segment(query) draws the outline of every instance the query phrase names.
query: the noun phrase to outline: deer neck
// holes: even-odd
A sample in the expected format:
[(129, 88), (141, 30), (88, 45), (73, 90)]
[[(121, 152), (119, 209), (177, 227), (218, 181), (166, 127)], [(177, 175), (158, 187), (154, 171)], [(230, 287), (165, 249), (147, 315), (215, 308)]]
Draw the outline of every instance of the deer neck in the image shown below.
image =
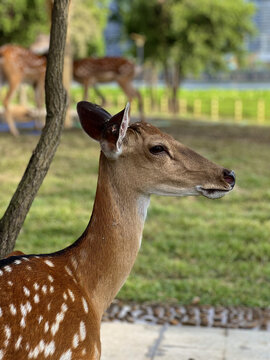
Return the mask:
[(126, 180), (124, 175), (120, 178), (114, 174), (113, 166), (101, 152), (97, 190), (95, 200), (93, 211), (90, 221), (84, 233), (79, 241), (76, 252), (76, 260), (78, 264), (77, 274), (78, 274), (83, 287), (86, 288), (88, 295), (98, 309), (101, 316), (116, 295), (128, 276), (132, 268), (139, 250), (141, 241), (144, 223), (150, 197), (133, 190)]

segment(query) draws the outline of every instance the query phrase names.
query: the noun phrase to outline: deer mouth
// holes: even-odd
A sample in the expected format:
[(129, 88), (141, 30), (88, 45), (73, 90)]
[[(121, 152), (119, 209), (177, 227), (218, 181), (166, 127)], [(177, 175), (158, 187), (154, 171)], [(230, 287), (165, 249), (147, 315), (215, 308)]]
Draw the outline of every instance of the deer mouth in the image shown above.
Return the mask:
[(231, 191), (233, 188), (231, 185), (229, 189), (220, 189), (210, 188), (208, 189), (203, 187), (199, 185), (200, 186), (196, 186), (196, 190), (202, 195), (208, 198), (213, 199), (217, 199), (222, 197)]

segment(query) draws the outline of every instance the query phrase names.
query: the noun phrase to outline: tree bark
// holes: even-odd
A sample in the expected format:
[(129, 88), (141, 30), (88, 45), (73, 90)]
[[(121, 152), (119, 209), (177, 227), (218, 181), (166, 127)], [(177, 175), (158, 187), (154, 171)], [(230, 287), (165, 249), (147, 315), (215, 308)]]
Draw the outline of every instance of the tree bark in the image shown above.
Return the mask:
[(172, 90), (171, 88), (172, 94), (172, 100), (171, 98), (172, 106), (172, 112), (175, 114), (177, 114), (179, 110), (178, 103), (178, 91), (180, 83), (180, 77), (179, 66), (178, 64), (174, 64), (173, 74), (172, 83)]
[(67, 97), (66, 92), (63, 86), (63, 66), (67, 27), (69, 0), (54, 0), (52, 15), (52, 21), (50, 39), (50, 47), (47, 62), (47, 67), (45, 83), (46, 112), (47, 110), (46, 122), (37, 145), (33, 153), (23, 176), (10, 202), (6, 211), (0, 221), (0, 258), (3, 257), (13, 250), (15, 243), (31, 205), (47, 173), (56, 151), (59, 144), (67, 107)]

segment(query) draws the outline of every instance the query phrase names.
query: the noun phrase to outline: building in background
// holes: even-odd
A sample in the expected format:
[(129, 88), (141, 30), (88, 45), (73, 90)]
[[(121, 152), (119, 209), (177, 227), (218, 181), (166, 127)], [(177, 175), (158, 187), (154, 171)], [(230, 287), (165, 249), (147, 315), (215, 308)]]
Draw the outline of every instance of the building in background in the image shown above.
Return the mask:
[(254, 17), (254, 21), (256, 25), (258, 32), (256, 36), (248, 41), (248, 49), (250, 53), (254, 54), (254, 60), (264, 63), (270, 63), (270, 0), (250, 0), (250, 2), (254, 3), (256, 7), (256, 12)]
[(108, 22), (104, 32), (105, 42), (106, 56), (120, 56), (123, 54), (123, 50), (121, 46), (121, 45), (122, 21), (119, 12), (119, 10), (117, 2), (113, 1), (111, 1), (109, 6), (110, 10), (108, 18)]

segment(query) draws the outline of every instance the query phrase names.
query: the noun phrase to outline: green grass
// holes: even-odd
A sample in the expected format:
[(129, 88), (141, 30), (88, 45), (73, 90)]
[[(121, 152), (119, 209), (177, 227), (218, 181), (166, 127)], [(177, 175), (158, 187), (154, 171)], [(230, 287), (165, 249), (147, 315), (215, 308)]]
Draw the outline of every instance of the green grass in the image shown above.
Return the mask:
[[(231, 194), (219, 200), (211, 200), (201, 197), (191, 198), (165, 198), (153, 196), (147, 218), (141, 250), (132, 273), (117, 297), (127, 300), (190, 303), (195, 296), (199, 296), (202, 304), (225, 305), (269, 306), (270, 290), (270, 179), (269, 153), (270, 129), (207, 124), (195, 122), (176, 122), (167, 130), (184, 143), (215, 162), (235, 170), (237, 175), (237, 187)], [(94, 198), (97, 175), (99, 149), (96, 143), (90, 140), (78, 130), (64, 132), (61, 144), (48, 174), (31, 209), (17, 242), (16, 248), (29, 253), (35, 253), (55, 251), (73, 242), (83, 231), (89, 219)], [(4, 211), (15, 189), (38, 138), (24, 134), (18, 139), (0, 134), (0, 216)]]

